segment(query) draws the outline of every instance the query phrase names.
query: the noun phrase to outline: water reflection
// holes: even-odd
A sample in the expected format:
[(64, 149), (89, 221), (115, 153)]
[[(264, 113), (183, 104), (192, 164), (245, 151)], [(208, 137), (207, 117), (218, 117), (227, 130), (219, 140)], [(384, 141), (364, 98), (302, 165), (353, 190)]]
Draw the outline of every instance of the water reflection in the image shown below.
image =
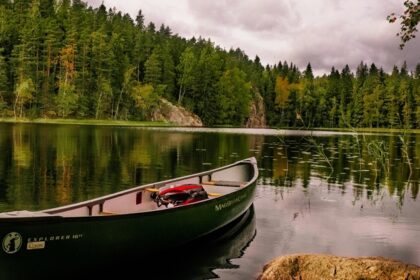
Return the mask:
[[(327, 179), (328, 185), (336, 185), (345, 190), (348, 185), (355, 188), (355, 196), (361, 195), (366, 188), (368, 196), (373, 199), (372, 195), (376, 190), (387, 188), (389, 195), (397, 195), (402, 198), (408, 189), (413, 199), (417, 198), (419, 188), (420, 162), (417, 155), (420, 151), (415, 139), (420, 140), (418, 135), (411, 135), (411, 143), (408, 147), (408, 155), (413, 169), (411, 173), (407, 159), (401, 152), (402, 147), (395, 142), (397, 137), (371, 136), (364, 136), (364, 144), (360, 144), (360, 139), (353, 136), (349, 137), (333, 137), (316, 139), (315, 145), (312, 138), (309, 142), (305, 137), (301, 138), (290, 137), (281, 139), (277, 142), (266, 143), (263, 147), (262, 167), (263, 183), (281, 186), (294, 186), (297, 179), (302, 179), (304, 188), (308, 187), (310, 176), (316, 176)], [(387, 156), (383, 159), (373, 155), (366, 143), (371, 143), (379, 139), (386, 145), (383, 149)]]
[[(389, 195), (396, 195), (401, 198), (408, 194), (415, 200), (419, 192), (420, 160), (419, 135), (411, 135), (407, 140), (406, 155), (401, 142), (397, 136), (387, 136), (373, 135), (358, 137), (351, 135), (328, 137), (317, 137), (308, 141), (308, 136), (273, 136), (211, 133), (169, 132), (161, 130), (97, 127), (1, 124), (0, 129), (0, 178), (0, 210), (29, 209), (39, 209), (79, 201), (144, 183), (182, 175), (222, 165), (250, 155), (257, 156), (261, 167), (263, 183), (278, 186), (292, 187), (298, 179), (302, 180), (304, 189), (308, 187), (309, 178), (313, 175), (328, 179), (328, 184), (337, 185), (344, 191), (350, 186), (356, 199), (367, 190), (366, 195), (372, 199), (385, 188)], [(373, 155), (369, 146), (363, 143), (382, 143), (384, 158)], [(411, 172), (408, 163), (408, 157), (411, 164)]]

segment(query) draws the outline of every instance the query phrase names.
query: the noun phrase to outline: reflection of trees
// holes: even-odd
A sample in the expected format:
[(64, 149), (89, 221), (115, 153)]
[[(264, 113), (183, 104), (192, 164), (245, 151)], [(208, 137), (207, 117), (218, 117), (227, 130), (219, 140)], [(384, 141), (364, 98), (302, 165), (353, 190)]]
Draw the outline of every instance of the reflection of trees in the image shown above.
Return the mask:
[[(31, 134), (26, 130), (26, 126), (22, 125), (8, 125), (3, 127), (0, 135), (2, 139), (0, 142), (0, 152), (3, 162), (0, 171), (0, 184), (2, 197), (0, 199), (6, 201), (6, 203), (12, 202), (22, 208), (26, 207), (25, 202), (29, 201), (34, 190), (32, 184), (34, 181), (30, 168), (33, 164), (34, 160), (34, 156), (31, 149)], [(8, 188), (7, 185), (11, 178), (13, 178), (15, 188)], [(9, 170), (11, 165), (14, 170)]]
[(58, 127), (56, 131), (54, 143), (56, 155), (55, 157), (56, 161), (55, 165), (56, 173), (56, 191), (55, 200), (61, 205), (71, 203), (71, 190), (73, 183), (73, 162), (77, 159), (78, 151), (78, 140), (77, 127)]
[(29, 136), (27, 132), (24, 128), (24, 126), (18, 126), (13, 126), (12, 130), (13, 146), (13, 157), (14, 163), (18, 166), (22, 168), (27, 168), (31, 165), (32, 157), (32, 153), (30, 145)]
[[(7, 193), (7, 199), (0, 196), (0, 200), (7, 200), (6, 209), (40, 209), (84, 200), (124, 189), (141, 184), (188, 174), (223, 165), (251, 155), (260, 156), (263, 137), (249, 137), (245, 135), (181, 133), (139, 129), (79, 126), (20, 125), (10, 125), (9, 130), (0, 135), (0, 153), (7, 156), (9, 147), (11, 147), (11, 163), (3, 158), (0, 163), (0, 177), (9, 183), (2, 185)], [(253, 148), (259, 148), (259, 151), (251, 152)]]
[[(273, 156), (273, 164), (272, 173), (265, 170), (264, 176), (272, 177), (274, 185), (285, 186), (284, 182), (291, 180), (294, 186), (298, 180), (302, 180), (304, 188), (308, 185), (314, 177), (318, 177), (326, 181), (327, 185), (331, 184), (344, 190), (349, 186), (353, 186), (353, 193), (356, 199), (364, 195), (368, 199), (372, 200), (383, 197), (384, 187), (390, 195), (395, 195), (403, 198), (410, 189), (409, 195), (415, 199), (419, 191), (419, 169), (414, 169), (411, 177), (411, 181), (407, 182), (410, 178), (410, 170), (402, 151), (402, 143), (397, 136), (366, 135), (359, 139), (349, 136), (316, 138), (316, 142), (323, 145), (325, 153), (333, 164), (333, 173), (317, 154), (316, 150), (310, 145), (293, 137), (284, 137), (278, 144), (282, 152), (273, 152), (269, 149), (264, 149), (263, 154)], [(420, 166), (419, 158), (420, 148), (416, 143), (420, 143), (420, 135), (412, 135), (407, 139), (408, 146), (407, 150), (413, 166)], [(264, 168), (269, 166), (263, 159)]]
[[(241, 158), (256, 156), (261, 169), (260, 184), (291, 187), (302, 184), (305, 188), (311, 184), (321, 185), (330, 188), (340, 188), (344, 192), (352, 190), (355, 200), (365, 197), (374, 200), (382, 197), (384, 192), (401, 197), (408, 195), (416, 199), (419, 192), (420, 158), (420, 135), (413, 135), (407, 140), (409, 153), (414, 167), (410, 182), (407, 182), (409, 172), (401, 151), (401, 143), (397, 136), (366, 135), (362, 140), (351, 136), (323, 137), (315, 137), (316, 143), (322, 143), (326, 155), (333, 163), (333, 174), (328, 165), (302, 137), (285, 136), (280, 139), (272, 136), (259, 136), (213, 133), (194, 133), (110, 127), (27, 125), (0, 125), (0, 205), (9, 209), (39, 209), (79, 201), (120, 190), (136, 185), (171, 178), (205, 170), (233, 162)], [(376, 163), (366, 144), (373, 141), (383, 141), (389, 161), (389, 170)]]

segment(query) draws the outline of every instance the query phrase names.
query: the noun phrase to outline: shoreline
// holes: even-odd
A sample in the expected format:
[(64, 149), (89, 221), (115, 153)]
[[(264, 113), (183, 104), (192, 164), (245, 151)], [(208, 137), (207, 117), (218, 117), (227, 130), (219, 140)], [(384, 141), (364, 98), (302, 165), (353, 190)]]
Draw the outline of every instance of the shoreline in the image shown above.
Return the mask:
[(90, 119), (55, 119), (39, 118), (35, 119), (21, 118), (0, 118), (0, 123), (32, 124), (54, 124), (58, 125), (62, 124), (75, 125), (109, 126), (138, 127), (176, 128), (201, 129), (216, 129), (224, 130), (233, 129), (237, 130), (244, 129), (267, 130), (288, 131), (304, 131), (306, 132), (311, 131), (320, 132), (318, 131), (344, 133), (362, 133), (383, 134), (381, 133), (392, 134), (397, 133), (402, 134), (406, 133), (415, 134), (420, 134), (420, 129), (381, 128), (309, 128), (278, 127), (252, 128), (224, 126), (206, 127), (196, 127), (178, 126), (172, 123), (155, 121), (134, 121), (112, 120), (108, 120), (100, 119), (102, 120)]
[(143, 127), (174, 127), (174, 125), (170, 123), (166, 122), (148, 121), (132, 121), (110, 120), (105, 120), (83, 119), (35, 119), (17, 118), (19, 119), (11, 118), (0, 118), (0, 123), (30, 124), (51, 124), (62, 125), (60, 124), (69, 125), (81, 125), (104, 126), (110, 126)]

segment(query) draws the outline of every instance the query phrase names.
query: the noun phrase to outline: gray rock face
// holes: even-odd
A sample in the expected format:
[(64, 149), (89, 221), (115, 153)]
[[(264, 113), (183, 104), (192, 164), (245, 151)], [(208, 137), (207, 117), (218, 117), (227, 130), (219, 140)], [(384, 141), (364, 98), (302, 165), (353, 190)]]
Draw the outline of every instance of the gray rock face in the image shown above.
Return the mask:
[(173, 104), (167, 100), (162, 98), (160, 101), (160, 107), (154, 111), (152, 115), (152, 121), (163, 121), (172, 123), (179, 126), (195, 126), (199, 127), (203, 126), (201, 119), (196, 115), (188, 111), (184, 108)]
[(307, 254), (298, 254), (279, 257), (272, 261), (264, 267), (263, 272), (258, 279), (263, 280), (295, 280), (319, 279), (330, 280), (358, 280), (362, 279), (369, 280), (379, 279), (390, 280), (416, 280), (420, 279), (420, 267), (413, 265), (409, 265), (395, 260), (387, 259), (380, 257), (370, 257), (350, 258), (325, 255)]

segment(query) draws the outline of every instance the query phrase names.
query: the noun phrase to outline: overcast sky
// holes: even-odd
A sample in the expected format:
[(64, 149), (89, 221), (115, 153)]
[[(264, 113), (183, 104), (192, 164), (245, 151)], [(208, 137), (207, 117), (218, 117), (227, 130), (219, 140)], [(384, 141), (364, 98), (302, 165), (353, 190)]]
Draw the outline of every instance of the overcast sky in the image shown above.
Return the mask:
[(417, 38), (409, 42), (402, 52), (399, 48), (399, 39), (395, 35), (399, 29), (398, 24), (389, 24), (385, 17), (392, 12), (402, 12), (403, 0), (103, 0), (88, 0), (89, 4), (96, 7), (102, 3), (108, 8), (115, 8), (135, 18), (139, 9), (144, 13), (146, 25), (151, 21), (158, 27), (163, 23), (171, 28), (172, 32), (187, 38), (200, 37), (209, 38), (218, 45), (226, 49), (240, 47), (251, 59), (258, 55), (264, 64), (274, 64), (285, 60), (297, 64), (302, 71), (310, 61), (316, 74), (328, 73), (333, 65), (340, 69), (347, 63), (353, 70), (362, 60), (369, 64), (373, 62), (389, 72), (394, 64), (400, 65), (406, 60), (410, 69), (414, 69), (415, 65), (420, 62), (420, 39)]

